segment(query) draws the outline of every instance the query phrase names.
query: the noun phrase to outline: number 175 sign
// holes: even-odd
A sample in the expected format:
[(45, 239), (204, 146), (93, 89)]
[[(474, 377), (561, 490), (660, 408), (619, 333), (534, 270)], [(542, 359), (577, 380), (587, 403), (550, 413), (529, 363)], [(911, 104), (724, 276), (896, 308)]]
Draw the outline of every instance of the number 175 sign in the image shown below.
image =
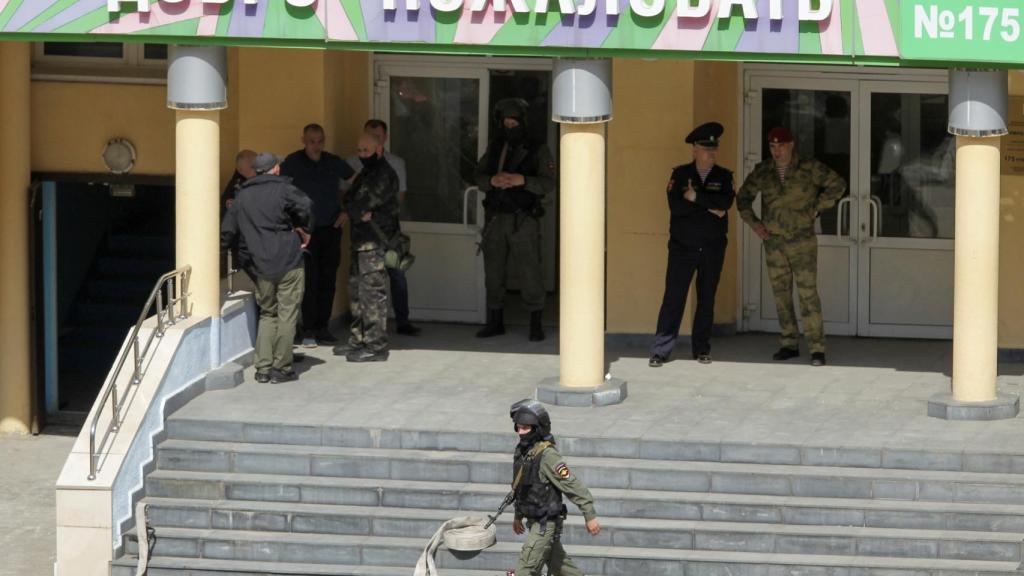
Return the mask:
[(968, 61), (980, 61), (998, 63), (1024, 62), (1024, 39), (1022, 35), (1022, 3), (1014, 0), (904, 0), (901, 4), (901, 24), (900, 53), (902, 59)]

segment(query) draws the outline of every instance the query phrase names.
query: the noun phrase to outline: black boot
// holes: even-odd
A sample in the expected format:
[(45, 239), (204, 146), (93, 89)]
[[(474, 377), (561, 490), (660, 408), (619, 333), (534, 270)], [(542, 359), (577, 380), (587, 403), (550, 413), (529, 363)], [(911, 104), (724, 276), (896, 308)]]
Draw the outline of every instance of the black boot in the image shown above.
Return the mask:
[(487, 322), (485, 326), (475, 334), (477, 338), (486, 338), (505, 334), (505, 328), (503, 322), (503, 309), (489, 309), (487, 315)]
[(533, 311), (531, 313), (529, 339), (531, 341), (541, 341), (545, 339), (545, 334), (541, 324), (543, 311)]

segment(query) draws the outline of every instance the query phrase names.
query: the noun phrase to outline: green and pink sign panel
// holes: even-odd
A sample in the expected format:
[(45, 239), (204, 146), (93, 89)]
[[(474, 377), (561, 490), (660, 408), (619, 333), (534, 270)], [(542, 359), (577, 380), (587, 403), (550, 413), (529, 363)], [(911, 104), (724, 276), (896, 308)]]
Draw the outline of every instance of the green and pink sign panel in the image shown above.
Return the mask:
[(200, 38), (225, 44), (308, 45), (339, 43), (381, 49), (397, 43), (402, 50), (504, 52), (542, 55), (575, 52), (598, 56), (649, 51), (704, 54), (710, 58), (892, 62), (909, 61), (1010, 63), (1024, 61), (1024, 51), (1020, 47), (1022, 4), (1017, 0), (914, 0), (0, 0), (0, 35), (59, 40), (61, 35), (81, 41), (84, 35), (149, 36), (155, 41), (186, 42)]

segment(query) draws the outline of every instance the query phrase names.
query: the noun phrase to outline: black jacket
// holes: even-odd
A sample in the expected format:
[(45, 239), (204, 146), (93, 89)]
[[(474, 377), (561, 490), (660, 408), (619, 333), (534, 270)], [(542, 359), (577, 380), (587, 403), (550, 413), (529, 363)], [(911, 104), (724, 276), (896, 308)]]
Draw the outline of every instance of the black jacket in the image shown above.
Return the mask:
[[(732, 172), (717, 165), (713, 166), (705, 181), (702, 184), (695, 163), (691, 163), (675, 167), (667, 187), (668, 204), (671, 213), (670, 224), (670, 247), (693, 248), (723, 244), (727, 241), (728, 217), (721, 218), (711, 213), (708, 209), (727, 210), (731, 207), (735, 195)], [(687, 182), (696, 192), (695, 202), (687, 201), (683, 196), (687, 188)]]
[(301, 240), (294, 228), (310, 228), (310, 200), (304, 193), (291, 184), (291, 178), (266, 174), (254, 177), (244, 182), (240, 188), (233, 204), (222, 222), (221, 241), (223, 247), (229, 248), (238, 240), (240, 267), (259, 278), (277, 282), (286, 273), (302, 265)]

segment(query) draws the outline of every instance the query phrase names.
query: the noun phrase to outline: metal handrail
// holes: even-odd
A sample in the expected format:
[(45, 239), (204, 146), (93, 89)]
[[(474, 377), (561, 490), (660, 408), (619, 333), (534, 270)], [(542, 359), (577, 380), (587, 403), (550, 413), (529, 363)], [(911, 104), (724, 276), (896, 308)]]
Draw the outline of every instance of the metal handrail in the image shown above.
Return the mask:
[[(90, 426), (89, 456), (90, 470), (88, 480), (95, 480), (98, 461), (98, 455), (96, 451), (96, 435), (99, 419), (108, 400), (111, 400), (112, 418), (101, 442), (105, 444), (111, 433), (119, 431), (120, 421), (120, 412), (132, 386), (136, 386), (141, 382), (143, 363), (154, 339), (164, 334), (166, 326), (173, 325), (178, 320), (188, 318), (190, 314), (188, 303), (189, 292), (188, 287), (192, 267), (187, 265), (161, 276), (151, 292), (129, 337), (130, 344), (123, 349), (105, 385)], [(119, 398), (117, 390), (117, 381), (130, 354), (133, 354), (133, 368), (131, 384), (126, 387), (123, 395)], [(149, 334), (144, 345), (140, 344), (139, 333), (154, 303), (156, 307), (157, 329)], [(179, 307), (179, 312), (175, 315), (175, 306)]]
[(226, 257), (226, 270), (227, 292), (229, 295), (234, 293), (234, 276), (239, 270), (234, 268), (234, 259), (232, 250), (229, 249), (225, 251)]

